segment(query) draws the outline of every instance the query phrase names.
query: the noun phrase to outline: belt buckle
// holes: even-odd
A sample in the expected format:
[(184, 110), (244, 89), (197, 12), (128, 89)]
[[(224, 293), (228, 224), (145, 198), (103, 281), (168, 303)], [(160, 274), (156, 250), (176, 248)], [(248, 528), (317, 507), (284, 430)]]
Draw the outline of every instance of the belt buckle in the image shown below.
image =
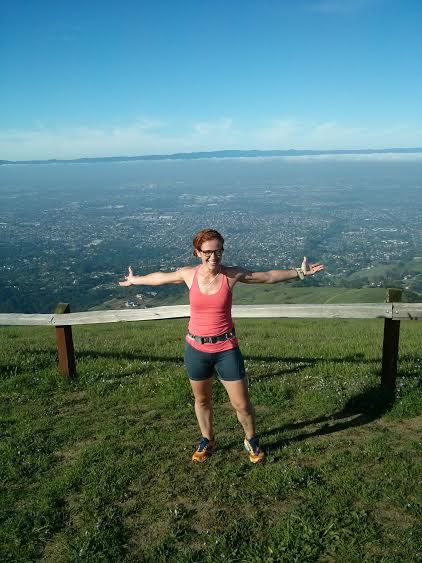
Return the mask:
[(212, 344), (218, 342), (218, 338), (216, 337), (211, 336), (201, 337), (201, 343), (204, 344)]

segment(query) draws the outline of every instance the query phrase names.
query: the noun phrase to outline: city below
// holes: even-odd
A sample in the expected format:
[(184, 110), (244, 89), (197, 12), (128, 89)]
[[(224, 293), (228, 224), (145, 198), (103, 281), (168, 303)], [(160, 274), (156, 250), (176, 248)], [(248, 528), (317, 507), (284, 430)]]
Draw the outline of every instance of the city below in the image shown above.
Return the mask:
[(116, 282), (123, 277), (130, 263), (138, 275), (157, 270), (171, 270), (196, 262), (192, 252), (192, 235), (206, 226), (218, 229), (226, 239), (224, 263), (262, 270), (298, 266), (305, 254), (312, 261), (325, 262), (326, 272), (305, 282), (309, 285), (335, 287), (402, 287), (411, 299), (418, 300), (422, 291), (422, 199), (421, 195), (422, 161), (254, 158), (74, 164), (1, 166), (0, 172), (0, 312), (51, 312), (58, 301), (70, 302), (73, 310), (86, 310), (112, 300), (128, 307), (155, 306), (165, 296), (180, 294), (181, 287), (149, 287), (120, 288)]

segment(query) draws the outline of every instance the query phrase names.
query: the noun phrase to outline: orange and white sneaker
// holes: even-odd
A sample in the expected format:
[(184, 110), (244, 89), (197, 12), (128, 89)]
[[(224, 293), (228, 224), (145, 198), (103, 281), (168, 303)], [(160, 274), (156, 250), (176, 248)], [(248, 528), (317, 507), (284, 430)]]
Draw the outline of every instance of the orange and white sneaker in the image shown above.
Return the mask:
[(193, 453), (192, 457), (192, 461), (197, 462), (203, 462), (212, 455), (214, 445), (214, 441), (209, 439), (205, 437), (202, 437), (199, 443), (197, 450)]
[(245, 437), (244, 442), (244, 446), (246, 451), (248, 452), (250, 461), (255, 464), (262, 461), (265, 456), (264, 452), (260, 450), (259, 441), (258, 437), (255, 436), (249, 439)]

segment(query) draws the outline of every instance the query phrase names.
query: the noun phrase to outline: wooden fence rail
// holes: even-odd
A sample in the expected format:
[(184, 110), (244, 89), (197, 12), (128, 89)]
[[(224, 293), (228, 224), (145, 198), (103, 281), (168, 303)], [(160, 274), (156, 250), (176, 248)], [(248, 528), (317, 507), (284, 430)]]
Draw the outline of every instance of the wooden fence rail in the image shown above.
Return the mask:
[[(278, 305), (243, 305), (233, 306), (232, 311), (233, 318), (308, 318), (367, 319), (376, 318), (396, 320), (422, 320), (422, 303), (394, 303), (334, 304), (300, 304)], [(17, 313), (5, 314), (0, 314), (0, 325), (39, 325), (58, 326), (94, 324), (178, 318), (189, 317), (189, 305), (177, 305), (175, 306), (165, 306), (147, 309), (96, 311), (60, 314), (21, 314)]]
[[(384, 319), (384, 332), (381, 382), (385, 391), (394, 392), (396, 380), (400, 325), (401, 320), (422, 320), (422, 303), (401, 303), (401, 290), (388, 290), (386, 303), (332, 304), (249, 305), (234, 305), (232, 311), (233, 318), (288, 318), (351, 319)], [(64, 375), (71, 377), (75, 374), (76, 369), (71, 326), (76, 325), (153, 320), (189, 317), (189, 305), (165, 306), (147, 309), (98, 311), (71, 313), (68, 304), (58, 304), (54, 314), (0, 314), (0, 325), (12, 325), (55, 326), (60, 370)]]

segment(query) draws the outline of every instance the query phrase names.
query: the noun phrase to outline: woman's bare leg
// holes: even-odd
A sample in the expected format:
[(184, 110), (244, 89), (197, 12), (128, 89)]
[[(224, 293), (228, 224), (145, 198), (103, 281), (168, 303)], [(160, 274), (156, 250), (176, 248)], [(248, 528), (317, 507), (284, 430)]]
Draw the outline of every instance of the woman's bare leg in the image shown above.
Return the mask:
[(223, 384), (228, 394), (231, 403), (236, 413), (238, 420), (244, 429), (246, 438), (250, 439), (256, 434), (255, 421), (255, 412), (249, 397), (248, 387), (246, 377), (241, 380), (233, 381), (222, 381)]
[(214, 440), (212, 405), (211, 403), (212, 399), (212, 391), (213, 379), (212, 377), (206, 380), (200, 381), (190, 380), (191, 385), (195, 400), (195, 411), (199, 427), (202, 435), (210, 440)]

